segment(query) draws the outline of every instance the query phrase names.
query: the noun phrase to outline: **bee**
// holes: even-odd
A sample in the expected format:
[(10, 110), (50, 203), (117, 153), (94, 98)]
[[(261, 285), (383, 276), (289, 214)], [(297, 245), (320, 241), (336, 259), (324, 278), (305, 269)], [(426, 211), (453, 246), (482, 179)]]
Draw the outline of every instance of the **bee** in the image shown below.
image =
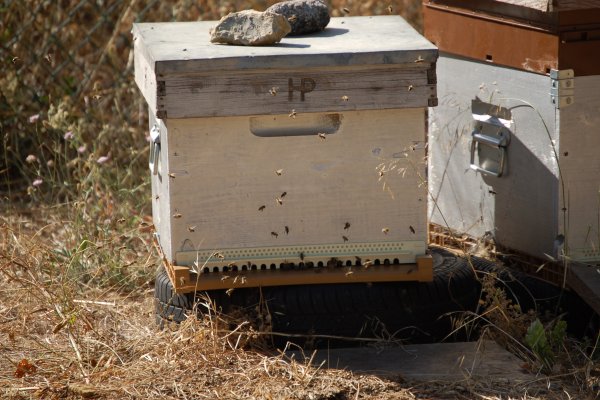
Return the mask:
[(117, 220), (117, 223), (123, 223), (127, 220), (125, 218), (121, 218)]
[(155, 196), (155, 200), (157, 200), (161, 197), (158, 195), (157, 195)]
[(170, 173), (167, 175), (171, 178), (175, 179), (176, 175), (175, 173)]
[(341, 97), (342, 101), (347, 102), (349, 99), (349, 97), (345, 95)]
[(300, 260), (303, 261), (304, 261), (305, 257), (305, 256), (304, 252), (300, 252), (299, 255)]
[(272, 96), (276, 96), (278, 92), (279, 87), (272, 87), (269, 91), (269, 92)]
[(226, 257), (221, 253), (219, 252), (215, 252), (213, 255), (218, 258), (222, 260), (223, 259)]
[(382, 170), (381, 169), (378, 173), (379, 177), (383, 177), (385, 174), (386, 173)]
[(225, 292), (228, 296), (232, 296), (231, 295), (234, 290), (234, 288), (231, 288), (229, 289)]
[(280, 196), (280, 198), (282, 198), (286, 196), (287, 194), (288, 193), (284, 191)]
[(342, 236), (343, 241), (346, 242), (349, 240), (347, 236)]
[(266, 205), (263, 205), (259, 207), (258, 210), (259, 211), (263, 211), (266, 207)]
[(12, 62), (13, 64), (16, 63), (17, 60), (18, 62), (19, 58), (20, 57), (16, 57), (16, 56), (12, 58)]
[(278, 176), (281, 176), (283, 172), (283, 169), (277, 169), (279, 170), (275, 170), (275, 174)]
[(187, 228), (189, 232), (195, 232), (196, 226), (188, 226)]
[(225, 275), (221, 278), (221, 282), (223, 282), (231, 277), (227, 275)]
[(297, 21), (297, 16), (295, 15), (291, 15), (293, 16), (288, 17), (288, 21), (292, 23)]
[(282, 205), (283, 204), (283, 200), (281, 198), (277, 198), (275, 199), (278, 205)]
[(290, 114), (288, 116), (291, 118), (296, 118), (297, 113), (296, 113), (295, 109), (292, 109)]
[(349, 269), (345, 274), (346, 277), (348, 277), (354, 273), (354, 272)]
[(243, 285), (246, 283), (246, 278), (243, 276), (236, 276), (233, 281), (233, 284), (239, 283), (238, 282), (239, 279), (240, 284)]
[(363, 265), (364, 268), (366, 269), (370, 267), (373, 263), (373, 261), (372, 261), (368, 259), (367, 259), (365, 263)]
[(414, 85), (410, 84), (407, 89), (409, 90), (407, 91), (412, 91), (414, 87), (412, 86)]
[(173, 213), (173, 218), (176, 218), (177, 219), (182, 217), (182, 214), (180, 213), (175, 213), (174, 215)]
[(342, 8), (342, 11), (347, 14), (351, 13), (349, 12), (351, 11), (347, 8), (346, 7)]
[(393, 8), (390, 4), (387, 8), (387, 9), (390, 14), (393, 13)]
[(278, 233), (274, 231), (272, 231), (271, 233), (271, 237), (272, 236), (276, 238), (278, 238)]
[(53, 58), (52, 54), (47, 54), (44, 58), (51, 64), (53, 64)]
[(323, 140), (327, 139), (326, 138), (326, 134), (324, 133), (318, 133), (318, 137)]
[(425, 61), (424, 60), (424, 59), (419, 55), (415, 61), (413, 62), (418, 63)]
[(355, 259), (357, 264), (361, 264), (362, 263), (362, 259), (358, 256), (355, 256)]
[(416, 232), (413, 226), (411, 226), (413, 225), (409, 226), (409, 230), (410, 230), (412, 234), (415, 234)]
[(346, 222), (344, 226), (344, 230), (348, 230), (351, 226), (352, 225), (348, 222)]
[(290, 227), (286, 226), (284, 228), (286, 235), (289, 234), (289, 228)]
[(385, 227), (381, 229), (383, 230), (382, 231), (384, 234), (388, 234), (389, 232), (389, 228)]

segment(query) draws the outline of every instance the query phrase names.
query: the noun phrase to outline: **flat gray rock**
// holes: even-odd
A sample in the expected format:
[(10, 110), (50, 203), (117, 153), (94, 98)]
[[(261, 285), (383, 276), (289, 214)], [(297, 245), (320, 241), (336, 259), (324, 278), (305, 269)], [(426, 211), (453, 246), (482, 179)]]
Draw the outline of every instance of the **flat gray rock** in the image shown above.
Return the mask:
[(286, 17), (290, 23), (291, 27), (290, 35), (298, 35), (311, 33), (321, 31), (326, 27), (330, 20), (329, 10), (327, 5), (321, 1), (317, 0), (289, 0), (277, 3), (268, 8), (266, 11), (280, 14)]
[(290, 32), (291, 28), (290, 24), (285, 16), (267, 11), (263, 12), (252, 10), (246, 10), (239, 12), (231, 13), (221, 19), (217, 25), (211, 31), (211, 42), (239, 45), (249, 45), (253, 46), (262, 45), (270, 45), (278, 42)]

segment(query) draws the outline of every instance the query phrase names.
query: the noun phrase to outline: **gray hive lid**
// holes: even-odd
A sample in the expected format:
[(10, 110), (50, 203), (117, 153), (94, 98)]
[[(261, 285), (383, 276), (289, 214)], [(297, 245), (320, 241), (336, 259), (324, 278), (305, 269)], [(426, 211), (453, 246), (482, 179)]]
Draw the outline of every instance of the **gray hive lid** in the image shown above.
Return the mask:
[[(332, 18), (326, 30), (315, 34), (284, 38), (280, 43), (270, 46), (235, 46), (210, 43), (209, 29), (217, 22), (140, 23), (134, 25), (133, 32), (135, 44), (135, 79), (151, 110), (159, 119), (245, 115), (288, 114), (293, 110), (300, 112), (334, 112), (355, 110), (418, 107), (436, 105), (435, 64), (438, 54), (437, 48), (424, 38), (399, 16)], [(272, 97), (273, 88), (279, 88), (279, 94)]]
[(333, 18), (325, 30), (315, 34), (285, 38), (277, 45), (257, 47), (222, 45), (210, 43), (209, 28), (216, 26), (216, 21), (153, 23), (134, 23), (133, 34), (140, 51), (155, 68), (155, 74), (188, 73), (213, 70), (265, 69), (274, 68), (289, 68), (290, 66), (319, 67), (388, 64), (399, 64), (411, 62), (420, 57), (426, 62), (435, 62), (438, 50), (399, 16), (379, 16), (375, 17), (355, 17)]

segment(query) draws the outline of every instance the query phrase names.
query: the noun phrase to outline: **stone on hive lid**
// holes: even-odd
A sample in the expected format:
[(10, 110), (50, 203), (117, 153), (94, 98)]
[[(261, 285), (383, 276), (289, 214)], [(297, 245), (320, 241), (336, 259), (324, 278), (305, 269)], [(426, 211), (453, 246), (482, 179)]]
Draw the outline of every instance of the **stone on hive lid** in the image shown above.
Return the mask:
[(319, 0), (288, 0), (274, 4), (265, 11), (284, 15), (290, 23), (292, 29), (290, 35), (298, 35), (321, 31), (326, 27), (330, 20), (329, 10), (327, 5), (323, 2)]
[(267, 45), (277, 43), (291, 31), (291, 25), (284, 16), (270, 12), (261, 12), (253, 10), (246, 10), (239, 12), (231, 13), (221, 19), (216, 27), (211, 30), (211, 42), (216, 43), (222, 43), (240, 45)]

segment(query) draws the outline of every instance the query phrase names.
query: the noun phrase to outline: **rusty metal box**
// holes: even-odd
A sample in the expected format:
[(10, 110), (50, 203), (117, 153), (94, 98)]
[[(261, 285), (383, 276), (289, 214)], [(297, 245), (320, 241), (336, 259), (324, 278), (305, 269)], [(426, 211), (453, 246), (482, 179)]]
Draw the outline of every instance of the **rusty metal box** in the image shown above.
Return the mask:
[(135, 79), (149, 106), (152, 142), (151, 161), (154, 221), (166, 261), (179, 266), (197, 266), (204, 273), (234, 269), (276, 269), (289, 264), (311, 263), (325, 265), (332, 260), (346, 264), (368, 259), (382, 263), (412, 263), (426, 251), (427, 228), (425, 171), (426, 108), (436, 103), (435, 65), (438, 50), (399, 17), (333, 18), (325, 31), (312, 35), (285, 38), (275, 46), (248, 47), (209, 44), (209, 30), (216, 22), (135, 24)]
[(551, 70), (574, 70), (575, 76), (600, 75), (600, 0), (553, 0), (480, 0), (476, 1), (456, 0), (423, 0), (425, 35), (442, 51), (496, 65), (500, 65), (537, 73), (549, 74)]
[(425, 36), (441, 47), (438, 65), (438, 85), (439, 107), (430, 109), (429, 130), (430, 161), (429, 170), (429, 187), (432, 197), (429, 209), (431, 222), (477, 238), (493, 238), (502, 247), (546, 259), (550, 257), (590, 262), (600, 262), (600, 158), (596, 155), (600, 147), (600, 30), (600, 1), (573, 2), (499, 1), (464, 2), (424, 0)]

